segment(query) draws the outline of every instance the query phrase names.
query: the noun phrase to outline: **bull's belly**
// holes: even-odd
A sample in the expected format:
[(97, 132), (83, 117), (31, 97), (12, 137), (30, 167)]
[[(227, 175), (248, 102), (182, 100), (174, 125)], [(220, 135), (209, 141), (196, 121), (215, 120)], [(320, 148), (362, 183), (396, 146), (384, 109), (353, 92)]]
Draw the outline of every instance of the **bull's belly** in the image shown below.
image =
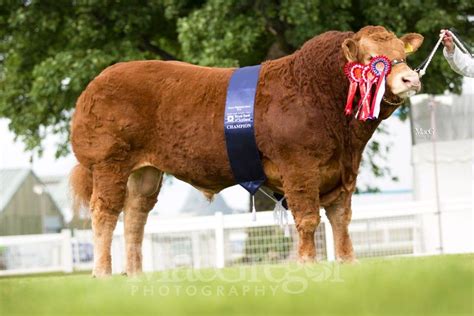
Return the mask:
[(206, 190), (207, 191), (216, 193), (227, 187), (235, 184), (233, 176), (228, 160), (224, 138), (218, 131), (202, 127), (195, 129), (191, 125), (190, 129), (182, 130), (177, 129), (168, 131), (158, 130), (158, 135), (147, 148), (153, 149), (145, 155), (144, 161), (148, 161), (158, 169), (192, 185)]
[[(225, 161), (210, 160), (204, 161), (200, 159), (195, 159), (191, 158), (183, 159), (180, 157), (176, 157), (173, 162), (165, 161), (158, 162), (156, 167), (161, 170), (176, 177), (177, 178), (194, 186), (209, 192), (217, 193), (225, 188), (236, 184), (231, 171), (227, 166), (224, 166)], [(159, 161), (162, 157), (158, 157)]]
[[(320, 196), (322, 197), (333, 192), (338, 189), (341, 185), (341, 171), (339, 167), (339, 162), (335, 161), (332, 161), (326, 165), (322, 166), (319, 171), (320, 175), (320, 181), (319, 188)], [(267, 179), (265, 186), (274, 191), (283, 194), (284, 192), (283, 184), (281, 180), (282, 176), (279, 172), (277, 165), (265, 157), (263, 160), (264, 169)]]

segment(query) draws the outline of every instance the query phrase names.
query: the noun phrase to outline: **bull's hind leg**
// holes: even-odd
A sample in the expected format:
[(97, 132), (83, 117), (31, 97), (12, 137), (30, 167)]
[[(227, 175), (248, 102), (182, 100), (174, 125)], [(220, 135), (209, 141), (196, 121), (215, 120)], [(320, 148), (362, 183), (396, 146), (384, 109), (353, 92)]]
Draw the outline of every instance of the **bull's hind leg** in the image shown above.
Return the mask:
[(336, 201), (329, 206), (325, 207), (327, 216), (331, 224), (333, 232), (336, 257), (336, 259), (341, 262), (354, 262), (355, 258), (352, 244), (349, 233), (348, 227), (351, 220), (351, 194), (343, 193)]
[(125, 231), (126, 253), (126, 272), (129, 276), (139, 274), (142, 270), (142, 243), (144, 232), (144, 228), (147, 218), (149, 212), (156, 203), (162, 178), (162, 172), (152, 167), (143, 167), (133, 172), (129, 178), (127, 186), (128, 192), (125, 204)]
[(93, 275), (96, 277), (103, 277), (111, 274), (111, 250), (112, 236), (125, 199), (126, 185), (128, 174), (125, 169), (115, 165), (98, 164), (94, 166), (93, 173), (93, 191), (90, 204), (92, 213), (91, 216), (94, 241), (94, 262)]
[(319, 184), (317, 174), (312, 174), (311, 170), (316, 170), (316, 168), (309, 168), (302, 171), (290, 170), (283, 174), (283, 181), (285, 196), (287, 199), (289, 208), (291, 209), (295, 222), (299, 237), (298, 256), (300, 262), (311, 262), (315, 260), (316, 254), (316, 247), (314, 237), (316, 229), (320, 222), (319, 205)]

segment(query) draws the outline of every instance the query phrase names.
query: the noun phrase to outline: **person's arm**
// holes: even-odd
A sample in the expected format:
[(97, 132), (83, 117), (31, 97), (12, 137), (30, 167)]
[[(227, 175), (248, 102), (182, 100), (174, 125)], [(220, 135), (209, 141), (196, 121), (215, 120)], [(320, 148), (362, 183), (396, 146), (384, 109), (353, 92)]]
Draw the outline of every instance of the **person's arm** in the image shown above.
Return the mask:
[(460, 49), (459, 48), (455, 48), (452, 58), (453, 62), (457, 67), (462, 75), (466, 76), (467, 77), (474, 77), (474, 60), (470, 55), (462, 53)]
[(448, 63), (453, 71), (461, 75), (463, 75), (463, 74), (459, 68), (457, 66), (454, 60), (454, 51), (450, 53), (450, 51), (449, 53), (446, 47), (443, 50), (443, 54)]
[(469, 55), (462, 53), (459, 48), (456, 48), (451, 35), (449, 31), (441, 30), (444, 34), (443, 39), (443, 44), (445, 47), (443, 53), (452, 70), (461, 75), (469, 77), (474, 77), (474, 62), (473, 58)]

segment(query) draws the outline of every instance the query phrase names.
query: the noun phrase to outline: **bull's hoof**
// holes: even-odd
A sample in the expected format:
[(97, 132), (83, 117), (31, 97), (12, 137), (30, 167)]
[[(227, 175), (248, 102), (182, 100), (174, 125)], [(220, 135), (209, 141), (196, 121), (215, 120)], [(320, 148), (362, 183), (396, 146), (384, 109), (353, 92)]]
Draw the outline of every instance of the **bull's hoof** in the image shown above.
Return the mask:
[(340, 257), (336, 259), (337, 262), (341, 264), (346, 264), (355, 265), (360, 264), (359, 260), (358, 260), (354, 257)]
[(128, 272), (125, 274), (129, 277), (138, 277), (142, 275), (143, 274), (142, 271), (137, 271), (133, 272)]
[(299, 264), (313, 264), (318, 262), (314, 256), (302, 255), (303, 256), (299, 256), (298, 261)]
[(92, 273), (92, 277), (94, 278), (103, 279), (107, 278), (111, 276), (111, 271), (99, 270), (94, 270)]

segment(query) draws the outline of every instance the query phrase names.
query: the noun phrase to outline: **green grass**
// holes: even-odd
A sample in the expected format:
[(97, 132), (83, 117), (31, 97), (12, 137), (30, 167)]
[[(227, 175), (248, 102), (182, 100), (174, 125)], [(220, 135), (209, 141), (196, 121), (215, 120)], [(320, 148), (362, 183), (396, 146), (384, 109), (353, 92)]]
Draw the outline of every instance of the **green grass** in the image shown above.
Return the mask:
[(94, 279), (87, 275), (39, 276), (0, 279), (0, 315), (185, 315), (347, 315), (473, 315), (474, 254), (445, 256), (362, 260), (359, 265), (336, 265), (325, 263), (313, 265), (280, 265), (256, 266), (218, 270), (198, 270), (180, 269), (166, 272), (147, 274), (139, 278), (127, 278), (123, 276), (114, 276), (105, 280)]

